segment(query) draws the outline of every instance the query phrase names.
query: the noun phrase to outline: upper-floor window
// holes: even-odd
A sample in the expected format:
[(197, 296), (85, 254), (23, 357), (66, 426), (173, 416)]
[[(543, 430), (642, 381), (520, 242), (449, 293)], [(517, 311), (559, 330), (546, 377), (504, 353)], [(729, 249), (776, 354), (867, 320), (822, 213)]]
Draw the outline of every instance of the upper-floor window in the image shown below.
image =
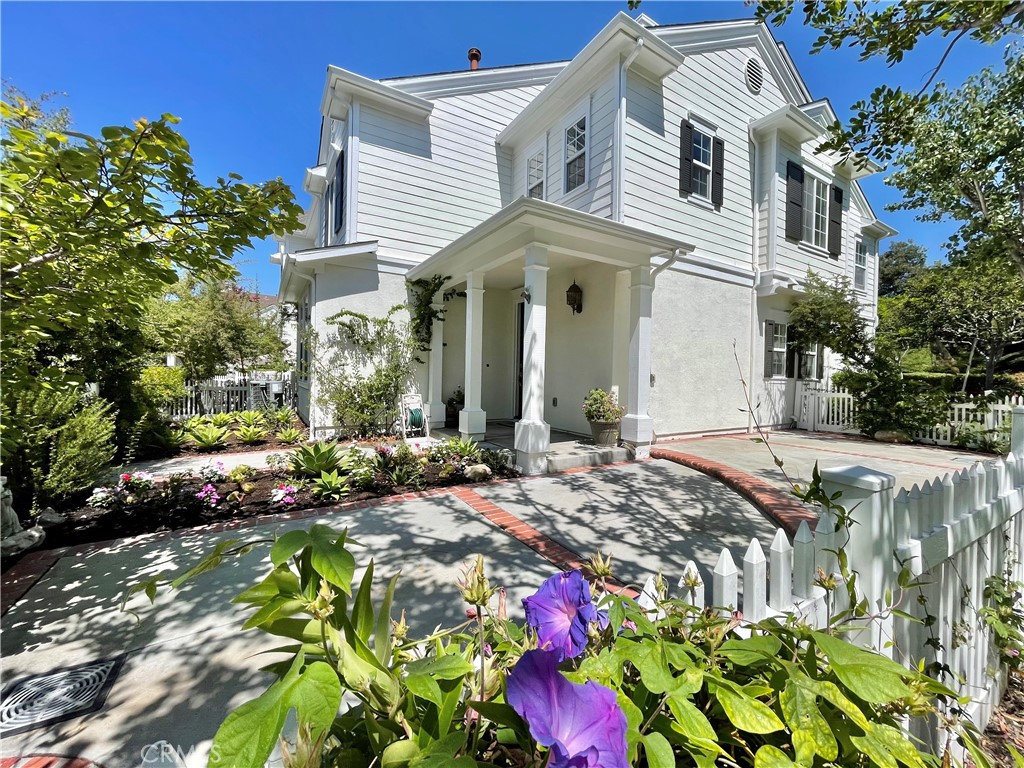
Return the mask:
[(540, 199), (544, 199), (545, 154), (543, 149), (542, 149), (527, 159), (527, 195), (531, 198)]
[(681, 196), (689, 196), (713, 204), (716, 208), (722, 205), (724, 197), (724, 141), (714, 135), (714, 130), (701, 124), (697, 124), (684, 119), (681, 123), (680, 140), (680, 163), (679, 192)]
[(345, 158), (344, 151), (341, 151), (336, 159), (335, 168), (334, 190), (333, 201), (333, 232), (336, 234), (342, 230), (344, 223), (345, 183)]
[(330, 221), (330, 205), (333, 194), (333, 186), (328, 184), (321, 198), (320, 213), (321, 235), (321, 246), (326, 247), (329, 243)]
[(565, 193), (568, 193), (586, 184), (586, 147), (587, 119), (585, 115), (565, 129)]
[(815, 177), (807, 175), (804, 186), (803, 225), (802, 240), (820, 248), (826, 248), (828, 225), (828, 192), (826, 183)]
[(858, 290), (866, 290), (866, 283), (867, 261), (868, 247), (864, 240), (858, 239), (856, 243), (855, 252), (854, 277), (854, 287)]
[(815, 247), (825, 249), (833, 258), (837, 258), (842, 251), (844, 190), (835, 184), (831, 184), (807, 172), (800, 164), (789, 160), (786, 171), (786, 192), (785, 235), (788, 239), (805, 242)]

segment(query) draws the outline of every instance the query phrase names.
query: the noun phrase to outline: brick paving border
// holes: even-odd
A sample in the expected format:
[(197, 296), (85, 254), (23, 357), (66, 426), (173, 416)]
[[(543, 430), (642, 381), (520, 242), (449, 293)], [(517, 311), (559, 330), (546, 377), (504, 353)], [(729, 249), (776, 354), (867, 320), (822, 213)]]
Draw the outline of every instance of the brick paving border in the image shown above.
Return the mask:
[(46, 755), (29, 755), (17, 757), (0, 758), (0, 768), (103, 768), (99, 764), (84, 758), (50, 754)]
[(655, 446), (651, 450), (651, 457), (670, 461), (694, 469), (721, 481), (745, 497), (767, 517), (782, 527), (790, 538), (794, 536), (801, 522), (806, 521), (813, 532), (817, 522), (817, 516), (802, 504), (787, 494), (759, 478), (716, 461), (683, 452), (675, 449)]
[(201, 526), (140, 535), (129, 539), (117, 539), (29, 553), (7, 570), (0, 581), (0, 617), (16, 604), (62, 557), (70, 555), (88, 555), (118, 543), (126, 543), (131, 547), (171, 539), (178, 539), (194, 535), (246, 529), (276, 523), (329, 516), (341, 512), (366, 509), (423, 498), (451, 495), (463, 502), (517, 540), (539, 553), (557, 567), (564, 568), (570, 561), (569, 569), (584, 566), (584, 558), (560, 545), (507, 513), (502, 519), (505, 524), (499, 523), (465, 499), (475, 499), (490, 504), (472, 489), (476, 487), (498, 485), (513, 482), (528, 482), (544, 478), (623, 466), (634, 462), (624, 461), (607, 464), (568, 469), (558, 473), (510, 478), (499, 478), (470, 485), (449, 486), (327, 506), (265, 515), (233, 521), (224, 521)]

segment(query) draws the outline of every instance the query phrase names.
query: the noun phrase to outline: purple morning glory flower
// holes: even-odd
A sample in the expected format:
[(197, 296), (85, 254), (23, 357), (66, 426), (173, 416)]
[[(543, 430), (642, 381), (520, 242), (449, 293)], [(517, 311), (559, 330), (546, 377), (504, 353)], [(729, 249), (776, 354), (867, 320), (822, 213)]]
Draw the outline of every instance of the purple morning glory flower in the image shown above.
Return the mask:
[(592, 681), (581, 684), (570, 683), (558, 670), (559, 662), (555, 653), (542, 650), (532, 650), (524, 654), (508, 677), (506, 700), (527, 723), (530, 733), (539, 744), (550, 749), (548, 768), (627, 768), (626, 717), (616, 701), (616, 695), (612, 690)]
[(555, 652), (558, 661), (578, 656), (586, 648), (588, 624), (592, 621), (606, 619), (592, 604), (589, 584), (578, 569), (567, 573), (559, 573), (546, 580), (534, 595), (523, 600), (527, 622), (536, 632), (540, 647)]

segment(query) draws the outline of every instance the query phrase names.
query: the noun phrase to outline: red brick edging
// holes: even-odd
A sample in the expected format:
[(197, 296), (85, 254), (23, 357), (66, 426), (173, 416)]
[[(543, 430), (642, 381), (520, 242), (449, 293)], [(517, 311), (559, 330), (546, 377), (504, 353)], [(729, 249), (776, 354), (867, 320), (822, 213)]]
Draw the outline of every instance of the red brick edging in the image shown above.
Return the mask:
[(817, 522), (817, 516), (798, 501), (766, 482), (752, 475), (712, 460), (668, 448), (652, 447), (650, 454), (652, 458), (667, 460), (699, 471), (721, 481), (738, 492), (746, 498), (765, 515), (782, 527), (790, 538), (794, 536), (801, 522), (806, 521), (813, 532)]
[(0, 758), (0, 768), (103, 768), (100, 765), (84, 758), (59, 755), (27, 755), (18, 757)]

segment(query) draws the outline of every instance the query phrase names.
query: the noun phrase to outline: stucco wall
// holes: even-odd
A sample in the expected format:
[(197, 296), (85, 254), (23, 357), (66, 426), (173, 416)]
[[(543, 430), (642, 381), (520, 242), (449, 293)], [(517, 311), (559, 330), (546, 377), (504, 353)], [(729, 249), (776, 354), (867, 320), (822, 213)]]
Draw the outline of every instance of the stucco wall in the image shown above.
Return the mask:
[(656, 380), (652, 390), (650, 414), (655, 419), (655, 432), (660, 435), (709, 431), (746, 429), (748, 417), (739, 410), (745, 407), (740, 375), (733, 355), (733, 341), (746, 378), (750, 351), (752, 289), (669, 270), (658, 275), (653, 296), (652, 372)]

